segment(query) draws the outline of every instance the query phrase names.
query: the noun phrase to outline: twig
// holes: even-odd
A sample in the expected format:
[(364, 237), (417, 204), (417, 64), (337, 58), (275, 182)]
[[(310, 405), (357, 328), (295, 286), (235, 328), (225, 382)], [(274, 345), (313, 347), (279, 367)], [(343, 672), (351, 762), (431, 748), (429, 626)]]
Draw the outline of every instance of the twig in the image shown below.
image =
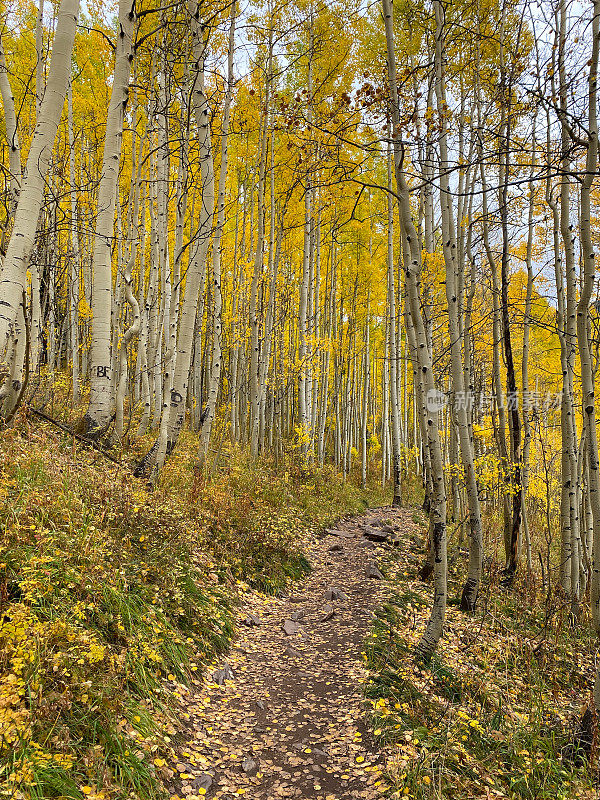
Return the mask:
[(83, 444), (97, 451), (110, 461), (119, 466), (128, 466), (122, 461), (117, 459), (110, 454), (96, 442), (80, 434), (76, 433), (73, 429), (40, 410), (30, 406), (29, 409), (33, 414), (46, 421), (54, 425), (68, 434)]

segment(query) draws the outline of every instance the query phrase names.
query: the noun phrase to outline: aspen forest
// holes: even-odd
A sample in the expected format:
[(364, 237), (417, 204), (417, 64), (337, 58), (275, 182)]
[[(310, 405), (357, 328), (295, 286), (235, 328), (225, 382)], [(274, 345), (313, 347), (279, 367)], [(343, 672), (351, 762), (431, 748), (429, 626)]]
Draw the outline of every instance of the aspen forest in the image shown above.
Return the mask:
[(92, 800), (279, 800), (592, 800), (600, 797), (600, 451), (595, 393), (600, 384), (600, 175), (598, 147), (600, 0), (108, 0), (0, 0), (0, 798)]

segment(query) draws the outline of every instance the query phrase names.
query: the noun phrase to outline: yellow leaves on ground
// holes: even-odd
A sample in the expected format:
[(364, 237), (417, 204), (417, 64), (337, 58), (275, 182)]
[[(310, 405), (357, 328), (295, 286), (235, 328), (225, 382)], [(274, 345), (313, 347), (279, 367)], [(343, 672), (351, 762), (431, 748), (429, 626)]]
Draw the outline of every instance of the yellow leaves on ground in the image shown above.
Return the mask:
[[(397, 595), (392, 597), (383, 621), (377, 619), (364, 649), (372, 675), (366, 686), (372, 708), (375, 736), (390, 748), (387, 769), (393, 784), (392, 798), (430, 800), (433, 784), (441, 796), (464, 800), (479, 796), (483, 786), (488, 798), (553, 797), (568, 800), (587, 795), (591, 774), (564, 758), (572, 731), (579, 721), (580, 702), (594, 672), (590, 633), (583, 627), (575, 631), (558, 618), (549, 622), (540, 603), (536, 603), (530, 587), (524, 585), (510, 593), (498, 591), (488, 599), (485, 614), (465, 615), (453, 604), (448, 606), (441, 654), (434, 657), (429, 665), (415, 663), (414, 653), (429, 615), (432, 590), (416, 578), (417, 566), (400, 549), (388, 558), (387, 573), (395, 576)], [(552, 640), (540, 654), (535, 651), (540, 629), (546, 629)], [(460, 591), (451, 572), (449, 598)]]
[(95, 791), (92, 787), (88, 785), (81, 786), (81, 791), (85, 796), (86, 800), (105, 800), (107, 794), (103, 791)]
[[(169, 748), (173, 698), (185, 696), (186, 684), (197, 684), (203, 666), (216, 659), (234, 632), (230, 598), (251, 588), (273, 592), (307, 571), (298, 543), (313, 526), (325, 524), (340, 512), (360, 509), (366, 495), (328, 469), (316, 470), (309, 485), (292, 461), (278, 474), (267, 465), (255, 463), (239, 448), (224, 446), (223, 458), (230, 458), (232, 471), (217, 477), (189, 502), (196, 448), (195, 438), (184, 431), (178, 455), (163, 472), (164, 484), (153, 493), (132, 484), (129, 477), (98, 462), (97, 457), (41, 426), (32, 434), (27, 428), (4, 431), (0, 460), (0, 597), (3, 621), (0, 634), (0, 768), (10, 763), (3, 776), (14, 794), (27, 794), (35, 784), (38, 797), (55, 791), (68, 796), (73, 782), (89, 788), (89, 800), (118, 797), (121, 775), (134, 775), (145, 791), (173, 765)], [(378, 487), (370, 496), (376, 504), (383, 495)]]

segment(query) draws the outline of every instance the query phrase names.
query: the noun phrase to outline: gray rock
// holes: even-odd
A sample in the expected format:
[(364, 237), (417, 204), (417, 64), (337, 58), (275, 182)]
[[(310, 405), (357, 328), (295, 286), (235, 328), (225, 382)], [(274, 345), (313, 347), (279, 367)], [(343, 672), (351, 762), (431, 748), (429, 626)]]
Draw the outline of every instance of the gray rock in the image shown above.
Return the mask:
[(229, 665), (225, 664), (223, 668), (213, 672), (212, 677), (213, 681), (219, 685), (223, 685), (226, 680), (234, 680), (234, 674)]
[(295, 611), (290, 614), (290, 619), (293, 621), (297, 622), (303, 619), (306, 613), (302, 610), (298, 611)]
[(288, 646), (285, 651), (284, 650), (286, 656), (293, 658), (298, 658), (302, 655), (299, 651), (294, 648), (290, 646)]
[(375, 543), (367, 539), (361, 539), (359, 542), (359, 546), (363, 548), (370, 549), (375, 549), (376, 546)]
[(347, 600), (348, 596), (341, 590), (334, 587), (328, 587), (325, 593), (326, 600)]
[(366, 576), (371, 579), (382, 580), (385, 578), (378, 568), (374, 565), (369, 565), (366, 570)]
[(326, 529), (325, 534), (326, 535), (337, 537), (337, 538), (350, 539), (354, 538), (354, 533), (349, 531), (334, 529)]
[(243, 621), (244, 624), (249, 627), (261, 625), (261, 619), (257, 616), (253, 614), (248, 614)]
[(299, 629), (299, 624), (295, 621), (290, 619), (284, 621), (283, 625), (283, 629), (286, 635), (290, 636), (295, 634)]
[(200, 789), (205, 789), (207, 793), (211, 788), (213, 784), (213, 779), (208, 773), (204, 773), (196, 777), (195, 777), (191, 784), (193, 790), (197, 792)]
[(328, 548), (329, 552), (339, 552), (343, 551), (343, 547), (340, 543), (336, 543), (334, 544)]
[(335, 611), (332, 605), (326, 605), (324, 609), (324, 614), (319, 620), (320, 623), (326, 622), (332, 619), (335, 613)]
[(388, 534), (390, 535), (394, 535), (396, 531), (396, 529), (390, 525), (388, 524), (380, 524), (380, 526), (379, 526), (383, 532)]
[(253, 758), (249, 757), (242, 762), (242, 769), (246, 774), (250, 776), (255, 775), (258, 771), (258, 764)]
[(369, 527), (365, 527), (363, 530), (363, 536), (372, 541), (379, 542), (386, 542), (389, 538), (389, 534), (380, 529), (377, 529)]

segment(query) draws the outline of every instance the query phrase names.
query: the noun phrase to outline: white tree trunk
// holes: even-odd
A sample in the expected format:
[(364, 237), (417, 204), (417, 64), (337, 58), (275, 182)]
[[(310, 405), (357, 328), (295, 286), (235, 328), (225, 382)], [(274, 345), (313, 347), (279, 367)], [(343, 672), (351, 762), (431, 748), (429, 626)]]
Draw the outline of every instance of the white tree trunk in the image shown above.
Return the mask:
[(429, 452), (432, 485), (431, 506), (432, 550), (434, 558), (434, 596), (429, 622), (418, 646), (420, 655), (428, 659), (433, 653), (442, 634), (447, 600), (446, 498), (442, 455), (438, 425), (438, 412), (435, 404), (436, 390), (426, 329), (421, 312), (419, 283), (422, 266), (421, 247), (413, 221), (408, 188), (402, 165), (402, 158), (399, 145), (400, 127), (394, 46), (392, 0), (382, 0), (387, 49), (388, 76), (391, 93), (395, 171), (400, 222), (403, 239), (404, 261), (410, 320), (416, 340), (415, 354), (418, 359), (418, 369), (423, 378), (426, 395), (423, 399), (422, 415), (427, 433), (427, 448)]
[[(589, 495), (593, 524), (591, 599), (592, 619), (596, 635), (600, 637), (600, 473), (595, 399), (594, 372), (589, 337), (589, 307), (594, 286), (596, 270), (596, 262), (591, 223), (591, 191), (598, 163), (597, 85), (600, 44), (600, 0), (593, 0), (592, 45), (588, 82), (588, 141), (585, 170), (580, 192), (580, 231), (583, 265), (583, 278), (580, 298), (577, 307), (577, 336), (581, 367), (581, 381), (584, 423), (586, 430), (589, 490)], [(600, 708), (600, 669), (597, 669), (594, 690), (594, 702), (596, 709)]]
[(389, 358), (389, 403), (391, 407), (392, 428), (391, 433), (391, 447), (393, 490), (393, 506), (402, 507), (402, 460), (400, 429), (400, 411), (398, 393), (398, 362), (397, 339), (398, 318), (396, 307), (396, 294), (394, 264), (392, 179), (393, 165), (392, 149), (390, 144), (387, 156), (388, 178), (387, 209), (388, 213), (387, 250), (387, 304), (389, 316), (388, 340)]
[(73, 124), (72, 85), (70, 81), (68, 96), (68, 118), (70, 205), (71, 263), (69, 289), (69, 314), (70, 344), (72, 364), (72, 398), (75, 405), (79, 403), (80, 398), (79, 341), (79, 281), (80, 253), (77, 220), (77, 205), (75, 179), (75, 148)]
[(436, 35), (435, 62), (436, 73), (435, 91), (440, 122), (439, 144), (440, 152), (440, 199), (442, 210), (442, 233), (446, 283), (446, 296), (448, 308), (448, 331), (450, 340), (452, 395), (457, 424), (459, 444), (469, 505), (469, 519), (470, 531), (468, 576), (462, 592), (461, 605), (463, 610), (474, 611), (478, 596), (482, 569), (483, 549), (481, 514), (474, 462), (473, 433), (470, 426), (464, 386), (464, 368), (461, 352), (461, 333), (459, 316), (462, 305), (462, 296), (459, 287), (459, 267), (457, 253), (457, 241), (449, 174), (449, 161), (447, 139), (445, 72), (444, 63), (445, 55), (443, 17), (444, 13), (440, 0), (435, 1)]
[(175, 446), (185, 418), (185, 410), (192, 353), (192, 346), (200, 286), (206, 267), (206, 261), (212, 230), (215, 201), (214, 170), (211, 139), (210, 114), (204, 83), (204, 62), (207, 44), (203, 37), (200, 8), (196, 0), (191, 0), (189, 7), (191, 22), (192, 48), (194, 61), (191, 77), (193, 82), (192, 107), (197, 130), (202, 190), (201, 206), (187, 271), (185, 295), (181, 307), (173, 376), (167, 437), (167, 456)]
[(199, 467), (203, 464), (207, 454), (211, 431), (217, 403), (221, 372), (222, 350), (222, 311), (223, 303), (221, 281), (221, 242), (225, 221), (225, 195), (228, 160), (228, 146), (230, 111), (234, 85), (234, 59), (236, 4), (237, 0), (233, 0), (231, 5), (228, 56), (227, 90), (224, 102), (221, 138), (221, 160), (218, 187), (217, 213), (216, 226), (212, 244), (213, 250), (212, 254), (214, 306), (213, 313), (213, 348), (209, 379), (207, 406), (201, 431), (199, 457)]
[(46, 90), (35, 127), (27, 161), (26, 177), (22, 186), (15, 214), (15, 219), (0, 277), (0, 360), (5, 353), (9, 338), (18, 330), (17, 319), (22, 296), (27, 284), (27, 272), (30, 256), (34, 243), (38, 220), (44, 197), (45, 182), (51, 154), (64, 104), (70, 75), (72, 53), (80, 0), (62, 0), (58, 12), (58, 17)]
[(36, 23), (36, 82), (35, 86), (36, 94), (36, 116), (39, 113), (44, 93), (44, 67), (43, 44), (43, 26), (44, 0), (39, 0), (38, 5)]
[(0, 95), (3, 107), (9, 155), (10, 183), (9, 188), (10, 195), (9, 210), (9, 216), (6, 227), (3, 232), (2, 251), (4, 251), (4, 237), (8, 234), (11, 222), (18, 202), (22, 178), (20, 144), (17, 127), (17, 122), (14, 97), (9, 79), (2, 41), (0, 35)]
[(112, 417), (114, 400), (114, 383), (111, 358), (112, 262), (111, 252), (114, 239), (115, 208), (122, 144), (124, 113), (128, 97), (135, 18), (135, 0), (120, 0), (116, 51), (112, 90), (108, 109), (101, 176), (98, 191), (98, 202), (92, 264), (92, 326), (90, 380), (90, 403), (83, 422), (83, 429), (88, 434), (94, 436), (106, 429)]

